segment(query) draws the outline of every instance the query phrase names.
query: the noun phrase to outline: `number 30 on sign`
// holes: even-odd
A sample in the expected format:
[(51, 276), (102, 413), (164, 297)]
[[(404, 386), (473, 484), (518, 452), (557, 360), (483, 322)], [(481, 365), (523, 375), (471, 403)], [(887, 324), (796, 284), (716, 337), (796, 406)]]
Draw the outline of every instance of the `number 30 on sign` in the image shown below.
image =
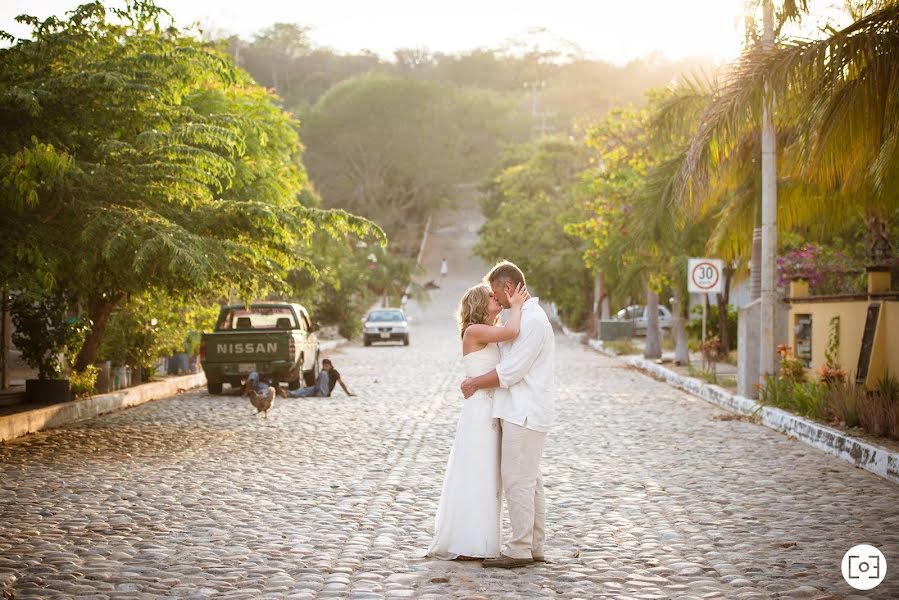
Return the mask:
[(688, 291), (691, 293), (723, 293), (723, 261), (719, 259), (701, 258), (690, 258), (688, 264)]

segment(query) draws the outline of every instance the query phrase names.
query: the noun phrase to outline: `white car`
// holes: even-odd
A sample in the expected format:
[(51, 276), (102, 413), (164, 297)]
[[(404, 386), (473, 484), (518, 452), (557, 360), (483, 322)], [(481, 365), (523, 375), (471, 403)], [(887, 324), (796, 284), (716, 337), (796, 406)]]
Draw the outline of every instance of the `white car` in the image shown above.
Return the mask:
[[(645, 335), (647, 327), (647, 321), (644, 305), (632, 305), (618, 311), (615, 315), (615, 320), (623, 321), (632, 320), (634, 323), (635, 333), (638, 335)], [(663, 305), (659, 305), (659, 328), (666, 330), (670, 330), (672, 326), (672, 314), (668, 308)]]
[(409, 322), (402, 309), (394, 308), (381, 308), (370, 310), (363, 321), (363, 344), (370, 347), (373, 342), (380, 342), (401, 341), (404, 345), (409, 346)]

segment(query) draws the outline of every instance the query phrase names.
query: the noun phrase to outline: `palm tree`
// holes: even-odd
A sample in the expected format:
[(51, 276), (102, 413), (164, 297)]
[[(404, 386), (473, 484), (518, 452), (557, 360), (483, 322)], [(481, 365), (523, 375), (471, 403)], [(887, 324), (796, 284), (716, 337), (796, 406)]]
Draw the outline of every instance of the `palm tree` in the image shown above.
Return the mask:
[[(788, 214), (794, 221), (832, 228), (846, 221), (846, 217), (861, 210), (868, 215), (872, 230), (880, 231), (887, 212), (899, 205), (899, 196), (892, 192), (899, 183), (899, 0), (872, 0), (862, 3), (862, 13), (853, 24), (820, 40), (789, 40), (770, 50), (755, 47), (746, 52), (722, 87), (715, 91), (705, 109), (681, 170), (676, 193), (686, 204), (714, 202), (716, 186), (723, 181), (718, 170), (747, 160), (747, 137), (761, 120), (761, 109), (778, 99), (777, 123), (782, 154), (779, 162), (781, 177), (779, 214)], [(739, 195), (721, 208), (725, 222), (747, 217), (747, 196)], [(716, 233), (720, 240), (727, 225), (723, 222)]]

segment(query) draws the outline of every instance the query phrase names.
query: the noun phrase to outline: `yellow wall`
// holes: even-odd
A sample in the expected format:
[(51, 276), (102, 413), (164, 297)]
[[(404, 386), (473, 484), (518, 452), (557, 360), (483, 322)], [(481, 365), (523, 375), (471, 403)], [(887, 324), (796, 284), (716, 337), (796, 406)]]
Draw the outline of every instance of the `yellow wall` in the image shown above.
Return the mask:
[[(840, 316), (840, 338), (838, 361), (850, 380), (854, 380), (869, 302), (865, 300), (856, 301), (816, 302), (803, 303), (794, 301), (791, 306), (789, 339), (791, 347), (796, 348), (795, 327), (797, 315), (810, 314), (812, 319), (812, 352), (811, 371), (816, 372), (825, 364), (825, 354), (830, 331), (830, 319), (835, 316)], [(870, 364), (868, 382), (870, 386), (884, 375), (884, 370), (895, 376), (899, 376), (899, 302), (889, 301), (882, 303), (872, 360)]]
[(891, 301), (884, 303), (884, 319), (882, 323), (884, 326), (886, 338), (886, 359), (887, 371), (895, 377), (899, 377), (899, 302)]

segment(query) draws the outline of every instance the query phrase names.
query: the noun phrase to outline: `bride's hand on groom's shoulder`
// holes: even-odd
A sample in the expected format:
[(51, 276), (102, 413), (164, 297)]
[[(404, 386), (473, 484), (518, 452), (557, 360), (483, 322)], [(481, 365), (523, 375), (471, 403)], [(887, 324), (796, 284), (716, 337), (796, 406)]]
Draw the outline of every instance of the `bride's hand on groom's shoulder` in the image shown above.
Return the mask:
[(472, 378), (466, 378), (460, 386), (463, 395), (466, 399), (472, 396), (477, 390), (477, 389)]
[(530, 297), (530, 295), (526, 287), (522, 284), (518, 284), (514, 292), (509, 297), (509, 302), (512, 308), (517, 308), (523, 305)]

